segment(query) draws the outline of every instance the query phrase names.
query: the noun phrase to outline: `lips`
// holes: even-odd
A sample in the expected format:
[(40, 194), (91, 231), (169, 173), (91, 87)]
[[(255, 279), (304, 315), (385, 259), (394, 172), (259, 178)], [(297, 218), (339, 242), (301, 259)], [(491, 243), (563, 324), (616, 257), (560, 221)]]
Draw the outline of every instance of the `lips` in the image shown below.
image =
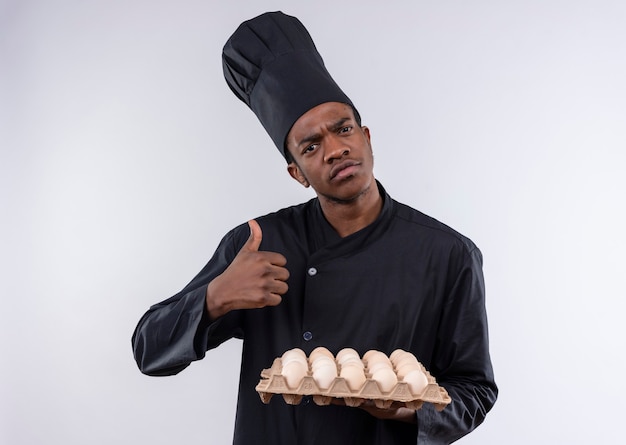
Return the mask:
[(356, 166), (360, 165), (360, 163), (356, 161), (350, 160), (346, 160), (336, 165), (331, 169), (330, 174), (330, 178), (332, 181), (335, 177), (339, 176), (343, 176), (341, 173), (345, 170), (350, 168)]

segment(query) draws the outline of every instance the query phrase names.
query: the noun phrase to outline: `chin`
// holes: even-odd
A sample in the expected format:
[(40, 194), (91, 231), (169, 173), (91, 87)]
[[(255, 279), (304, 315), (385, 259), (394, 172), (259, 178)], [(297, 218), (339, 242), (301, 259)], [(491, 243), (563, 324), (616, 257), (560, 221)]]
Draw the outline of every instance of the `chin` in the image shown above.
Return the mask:
[(340, 203), (349, 204), (354, 202), (364, 195), (368, 193), (370, 190), (371, 183), (368, 183), (364, 185), (352, 184), (347, 184), (335, 193), (331, 194), (325, 194), (324, 196), (328, 199), (335, 202)]

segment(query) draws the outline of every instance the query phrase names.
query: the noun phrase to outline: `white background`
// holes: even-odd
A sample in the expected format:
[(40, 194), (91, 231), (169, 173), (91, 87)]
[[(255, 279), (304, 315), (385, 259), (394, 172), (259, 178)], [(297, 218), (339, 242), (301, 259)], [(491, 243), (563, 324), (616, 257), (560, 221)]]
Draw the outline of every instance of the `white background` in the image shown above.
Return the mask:
[(130, 338), (136, 323), (147, 307), (177, 292), (202, 268), (226, 230), (248, 219), (312, 197), (287, 175), (284, 162), (252, 113), (228, 90), (221, 73), (221, 47), (240, 22), (271, 9), (299, 17), (310, 31), (331, 73), (357, 105), (372, 133), (377, 175), (392, 196), (437, 218), (473, 239), (484, 253), (492, 355), (501, 396), (484, 424), (461, 444), (614, 444), (622, 438), (625, 395), (624, 323), (626, 109), (626, 3), (619, 1), (263, 1), (0, 0), (0, 293), (0, 444), (116, 444), (229, 443), (232, 439), (240, 343), (230, 341), (176, 377), (153, 378), (140, 375), (131, 356)]

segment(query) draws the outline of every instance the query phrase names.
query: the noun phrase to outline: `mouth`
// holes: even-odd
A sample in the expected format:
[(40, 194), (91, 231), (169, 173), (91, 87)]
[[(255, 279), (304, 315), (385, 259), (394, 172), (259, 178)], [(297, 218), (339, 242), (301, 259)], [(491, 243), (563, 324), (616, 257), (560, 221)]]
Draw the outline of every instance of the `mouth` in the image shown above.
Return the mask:
[(338, 164), (331, 169), (330, 174), (330, 180), (338, 179), (342, 179), (352, 175), (357, 168), (360, 164), (359, 162), (350, 160), (346, 160)]

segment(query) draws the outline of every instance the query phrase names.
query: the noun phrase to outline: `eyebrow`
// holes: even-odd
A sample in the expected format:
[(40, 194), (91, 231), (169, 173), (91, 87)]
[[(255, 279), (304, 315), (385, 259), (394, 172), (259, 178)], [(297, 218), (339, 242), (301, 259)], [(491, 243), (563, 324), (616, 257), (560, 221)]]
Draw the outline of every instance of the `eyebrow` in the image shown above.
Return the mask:
[(335, 122), (332, 126), (331, 124), (331, 130), (336, 131), (342, 128), (346, 122), (351, 120), (352, 119), (348, 117), (344, 117)]
[[(317, 132), (309, 135), (303, 138), (299, 141), (297, 146), (300, 147), (305, 144), (311, 143), (316, 141), (320, 139), (321, 134)], [(345, 123), (352, 120), (350, 117), (343, 117), (331, 124), (329, 127), (332, 131), (336, 131), (343, 127)]]

